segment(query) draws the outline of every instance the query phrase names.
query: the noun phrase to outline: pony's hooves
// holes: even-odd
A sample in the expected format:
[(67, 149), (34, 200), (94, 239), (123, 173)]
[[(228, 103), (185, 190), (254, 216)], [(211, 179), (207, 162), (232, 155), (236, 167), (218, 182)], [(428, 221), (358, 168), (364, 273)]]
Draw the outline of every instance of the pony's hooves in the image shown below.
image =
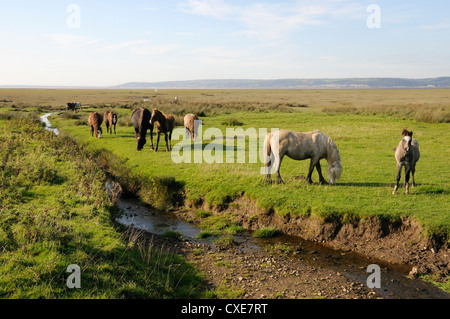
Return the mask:
[(398, 192), (394, 191), (393, 190), (392, 195), (396, 195), (397, 193)]

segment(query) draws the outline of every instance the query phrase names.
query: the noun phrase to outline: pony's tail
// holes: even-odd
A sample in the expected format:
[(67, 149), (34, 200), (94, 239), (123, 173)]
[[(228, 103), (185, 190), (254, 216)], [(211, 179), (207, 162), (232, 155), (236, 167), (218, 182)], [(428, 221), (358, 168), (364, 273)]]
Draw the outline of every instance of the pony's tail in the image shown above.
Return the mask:
[(269, 175), (270, 178), (271, 155), (272, 151), (270, 142), (272, 135), (271, 133), (267, 133), (264, 142), (263, 149), (264, 159), (264, 163), (263, 161), (264, 166), (265, 167), (261, 168), (261, 173), (265, 175), (266, 175), (266, 179)]
[(266, 156), (270, 157), (271, 153), (271, 147), (270, 143), (271, 137), (271, 133), (267, 133), (265, 141), (266, 152), (265, 153)]

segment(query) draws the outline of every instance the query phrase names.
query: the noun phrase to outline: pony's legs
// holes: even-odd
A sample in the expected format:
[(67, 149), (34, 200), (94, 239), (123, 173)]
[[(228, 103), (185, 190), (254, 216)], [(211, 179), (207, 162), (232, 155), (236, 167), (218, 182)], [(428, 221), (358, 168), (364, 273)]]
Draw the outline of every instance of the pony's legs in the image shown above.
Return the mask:
[(405, 167), (405, 186), (406, 188), (405, 193), (408, 194), (409, 194), (409, 182), (411, 170), (409, 167)]
[(284, 184), (284, 182), (281, 177), (280, 172), (280, 168), (282, 160), (284, 156), (284, 155), (279, 154), (281, 155), (275, 155), (274, 163), (273, 166), (275, 171), (277, 175), (277, 183), (280, 184)]
[(157, 136), (156, 145), (155, 152), (158, 151), (159, 142), (160, 138), (160, 132), (157, 132)]
[(170, 147), (168, 141), (168, 133), (165, 133), (165, 137), (166, 147), (166, 151), (170, 151)]
[(411, 171), (412, 175), (412, 182), (411, 184), (413, 188), (416, 186), (415, 183), (415, 177), (414, 179), (415, 171), (415, 167), (412, 167)]
[(116, 124), (114, 124), (114, 134), (116, 134)]
[(319, 160), (316, 165), (317, 166), (315, 166), (319, 175), (320, 183), (321, 184), (328, 184), (324, 178), (322, 174), (321, 166), (320, 164), (320, 160)]
[(399, 182), (401, 177), (401, 172), (402, 166), (401, 164), (397, 164), (397, 171), (396, 186), (395, 186), (392, 194), (396, 194), (399, 186)]
[(169, 132), (169, 151), (173, 150), (172, 149), (172, 132)]
[[(310, 162), (310, 166), (308, 174), (307, 179), (306, 179), (309, 184), (311, 184), (313, 183), (312, 178), (312, 174), (314, 169), (319, 161), (319, 159), (317, 158), (312, 157)], [(323, 176), (322, 177), (323, 179)]]
[(269, 157), (268, 155), (265, 160), (267, 161), (265, 162), (264, 163), (265, 173), (266, 173), (264, 178), (266, 183), (267, 182), (270, 183), (271, 181), (271, 170), (272, 164), (274, 161), (274, 155), (272, 152)]
[(93, 137), (94, 133), (94, 128), (91, 124), (91, 137)]
[(151, 127), (150, 132), (151, 145), (151, 149), (154, 150), (153, 139), (153, 130)]

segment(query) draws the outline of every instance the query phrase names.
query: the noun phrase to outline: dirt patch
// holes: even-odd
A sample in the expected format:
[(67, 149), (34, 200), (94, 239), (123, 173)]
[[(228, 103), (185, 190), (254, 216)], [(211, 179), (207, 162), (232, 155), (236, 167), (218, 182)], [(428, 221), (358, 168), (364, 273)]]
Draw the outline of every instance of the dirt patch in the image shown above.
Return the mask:
[(301, 299), (305, 298), (350, 299), (374, 299), (381, 298), (374, 289), (370, 289), (361, 283), (346, 278), (345, 274), (319, 267), (309, 265), (300, 259), (265, 251), (253, 251), (249, 253), (239, 247), (232, 247), (225, 249), (220, 249), (187, 240), (176, 240), (152, 234), (147, 234), (156, 246), (162, 246), (171, 252), (179, 254), (195, 265), (204, 275), (207, 286), (213, 292), (210, 298), (245, 299)]
[[(416, 269), (415, 275), (432, 273), (440, 275), (443, 280), (450, 275), (450, 252), (447, 244), (439, 245), (435, 242), (427, 238), (421, 225), (417, 222), (409, 218), (404, 218), (394, 221), (372, 218), (356, 221), (344, 222), (335, 219), (327, 221), (315, 216), (305, 217), (295, 217), (288, 215), (282, 216), (272, 211), (267, 212), (257, 207), (255, 202), (244, 196), (237, 199), (224, 210), (219, 211), (212, 209), (215, 214), (221, 214), (228, 213), (246, 229), (255, 230), (267, 226), (274, 226), (280, 231), (286, 234), (303, 238), (307, 240), (323, 243), (338, 249), (349, 250), (392, 263), (409, 265), (411, 270)], [(202, 207), (207, 210), (212, 207)]]

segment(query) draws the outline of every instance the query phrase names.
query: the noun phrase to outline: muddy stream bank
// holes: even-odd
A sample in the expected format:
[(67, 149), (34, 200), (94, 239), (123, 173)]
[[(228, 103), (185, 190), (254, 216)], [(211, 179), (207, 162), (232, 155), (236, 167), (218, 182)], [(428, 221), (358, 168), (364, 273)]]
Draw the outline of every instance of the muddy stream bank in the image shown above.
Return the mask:
[[(368, 296), (376, 296), (371, 291), (384, 298), (415, 299), (446, 299), (450, 298), (450, 294), (439, 289), (432, 284), (408, 275), (412, 268), (410, 265), (389, 263), (382, 260), (369, 257), (363, 254), (345, 250), (338, 250), (316, 242), (308, 241), (296, 236), (282, 235), (265, 239), (253, 237), (249, 230), (234, 236), (237, 245), (232, 254), (236, 256), (246, 256), (258, 255), (263, 263), (270, 259), (276, 269), (278, 257), (283, 261), (279, 264), (287, 263), (291, 265), (289, 269), (291, 273), (295, 273), (295, 264), (300, 263), (309, 270), (313, 270), (309, 275), (319, 274), (319, 270), (328, 272), (328, 276), (320, 278), (325, 288), (331, 276), (342, 277), (354, 284), (349, 285), (367, 288), (367, 281), (372, 272), (367, 270), (370, 265), (379, 265), (381, 272), (381, 288), (368, 289)], [(200, 230), (193, 224), (180, 219), (172, 212), (155, 212), (137, 200), (121, 198), (118, 203), (123, 212), (122, 216), (116, 220), (121, 224), (144, 230), (150, 233), (161, 235), (168, 231), (176, 231), (182, 235), (184, 241), (209, 246), (212, 251), (220, 252), (212, 239), (199, 239)], [(291, 247), (286, 255), (274, 253), (272, 247), (276, 247), (281, 245)], [(333, 298), (336, 296), (327, 296)]]

